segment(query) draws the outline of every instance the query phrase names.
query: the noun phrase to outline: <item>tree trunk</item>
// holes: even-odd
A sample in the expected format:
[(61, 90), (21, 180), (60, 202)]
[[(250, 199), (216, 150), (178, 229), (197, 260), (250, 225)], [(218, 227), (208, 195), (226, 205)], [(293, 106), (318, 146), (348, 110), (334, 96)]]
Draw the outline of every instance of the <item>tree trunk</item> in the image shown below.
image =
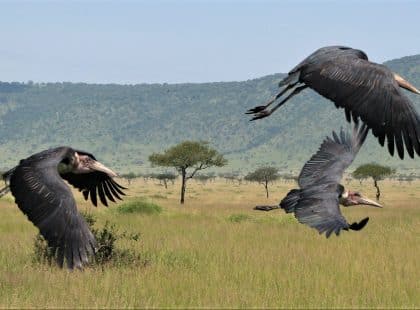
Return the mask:
[(186, 170), (184, 169), (183, 168), (181, 176), (182, 178), (181, 192), (181, 196), (180, 203), (183, 204), (184, 204), (185, 197), (186, 185)]
[(165, 178), (163, 181), (165, 189), (167, 189), (167, 181)]
[(377, 190), (376, 195), (376, 199), (379, 200), (381, 192), (380, 194), (380, 192), (379, 185), (378, 187), (377, 180), (374, 180), (374, 185)]
[(265, 186), (266, 194), (267, 200), (269, 198), (268, 183), (268, 181), (266, 181), (264, 186)]

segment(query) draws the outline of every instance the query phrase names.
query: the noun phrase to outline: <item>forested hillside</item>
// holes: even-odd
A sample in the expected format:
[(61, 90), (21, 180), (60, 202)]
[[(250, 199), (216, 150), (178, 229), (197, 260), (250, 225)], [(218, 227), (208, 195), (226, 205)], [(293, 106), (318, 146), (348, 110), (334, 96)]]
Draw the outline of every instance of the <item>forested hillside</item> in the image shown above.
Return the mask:
[[(225, 82), (194, 84), (99, 85), (78, 83), (48, 83), (44, 84), (26, 83), (0, 83), (0, 168), (4, 169), (17, 163), (19, 159), (46, 148), (61, 145), (68, 145), (92, 152), (101, 160), (120, 171), (146, 172), (149, 168), (148, 157), (153, 151), (158, 151), (186, 139), (207, 140), (225, 155), (231, 161), (223, 170), (248, 171), (262, 164), (272, 164), (284, 171), (298, 170), (318, 147), (324, 137), (342, 126), (346, 126), (344, 112), (336, 109), (334, 105), (311, 90), (306, 90), (285, 105), (269, 118), (253, 122), (244, 114), (247, 109), (263, 103), (277, 91), (277, 85), (283, 74), (276, 74), (258, 79), (239, 82)], [(420, 168), (419, 160), (406, 159), (402, 161), (389, 155), (387, 150), (380, 147), (375, 139), (371, 138), (362, 150), (356, 164), (373, 161), (391, 165), (396, 168)], [(395, 60), (385, 63), (420, 89), (420, 54)], [(420, 112), (420, 97), (407, 93), (415, 103)]]

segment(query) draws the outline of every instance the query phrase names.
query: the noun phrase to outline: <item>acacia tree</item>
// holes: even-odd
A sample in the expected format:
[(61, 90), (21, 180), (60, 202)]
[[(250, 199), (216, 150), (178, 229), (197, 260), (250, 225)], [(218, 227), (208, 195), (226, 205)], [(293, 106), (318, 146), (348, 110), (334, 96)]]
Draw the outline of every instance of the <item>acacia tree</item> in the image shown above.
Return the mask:
[(358, 167), (352, 174), (355, 179), (359, 179), (360, 180), (368, 178), (372, 178), (374, 182), (374, 185), (377, 191), (376, 194), (376, 199), (379, 200), (381, 193), (378, 185), (378, 181), (382, 180), (386, 177), (390, 176), (395, 173), (395, 169), (393, 169), (389, 167), (373, 163), (369, 163), (371, 164), (364, 164)]
[(126, 181), (127, 179), (128, 184), (131, 185), (131, 181), (137, 177), (137, 175), (133, 172), (128, 172), (130, 173), (122, 174), (121, 177), (124, 178)]
[(273, 182), (279, 178), (278, 170), (277, 169), (273, 167), (268, 166), (266, 167), (262, 167), (257, 169), (253, 172), (250, 173), (246, 175), (244, 179), (248, 181), (256, 182), (263, 185), (265, 187), (266, 193), (266, 197), (269, 198), (269, 193), (268, 186), (269, 182)]
[(168, 181), (172, 182), (173, 185), (174, 183), (174, 182), (177, 177), (175, 174), (171, 173), (161, 173), (154, 176), (157, 180), (159, 180), (164, 185), (165, 189), (167, 189), (167, 185)]
[(215, 176), (212, 174), (206, 174), (208, 175), (202, 174), (197, 174), (195, 177), (196, 180), (200, 181), (203, 185), (205, 184), (209, 181), (214, 180)]
[(223, 156), (214, 149), (210, 147), (208, 142), (200, 141), (184, 141), (166, 150), (162, 154), (154, 153), (149, 156), (149, 160), (153, 166), (174, 167), (181, 176), (181, 194), (180, 203), (183, 204), (185, 199), (186, 184), (189, 179), (193, 178), (198, 171), (214, 166), (219, 167), (226, 165), (227, 161)]

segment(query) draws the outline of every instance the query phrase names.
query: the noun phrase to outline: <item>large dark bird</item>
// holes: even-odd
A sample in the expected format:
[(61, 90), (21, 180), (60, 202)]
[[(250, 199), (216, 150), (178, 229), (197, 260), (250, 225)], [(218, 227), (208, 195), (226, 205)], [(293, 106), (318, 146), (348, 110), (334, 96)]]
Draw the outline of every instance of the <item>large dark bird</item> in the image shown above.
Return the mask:
[(318, 151), (304, 166), (298, 178), (298, 182), (300, 189), (294, 189), (289, 192), (285, 198), (281, 201), (280, 206), (287, 213), (293, 213), (300, 223), (306, 224), (318, 230), (320, 234), (325, 232), (327, 239), (333, 231), (337, 236), (342, 229), (347, 230), (360, 230), (366, 225), (369, 219), (368, 217), (358, 222), (349, 224), (340, 212), (339, 203), (346, 207), (357, 205), (368, 205), (378, 207), (382, 207), (381, 205), (369, 199), (364, 197), (358, 192), (347, 190), (339, 183), (345, 170), (353, 161), (365, 139), (369, 129), (364, 124), (359, 130), (356, 125), (353, 131), (353, 135), (346, 134), (342, 129), (339, 136), (334, 132), (332, 138), (328, 137), (324, 140)]
[(69, 147), (59, 147), (40, 152), (20, 161), (19, 165), (5, 173), (3, 177), (7, 185), (0, 193), (5, 194), (9, 188), (15, 199), (15, 201), (20, 209), (34, 225), (38, 227), (42, 235), (56, 254), (58, 264), (62, 268), (65, 258), (68, 268), (82, 268), (84, 264), (88, 263), (88, 256), (94, 253), (96, 248), (96, 241), (83, 217), (78, 212), (75, 200), (70, 189), (66, 184), (63, 179), (81, 191), (86, 200), (90, 197), (92, 203), (97, 206), (97, 195), (104, 205), (108, 206), (107, 199), (115, 202), (115, 198), (121, 199), (120, 196), (125, 194), (120, 190), (125, 188), (116, 183), (112, 178), (117, 174), (97, 161), (93, 155), (85, 152), (75, 150)]
[[(386, 137), (390, 154), (394, 155), (394, 146), (396, 146), (400, 159), (404, 158), (404, 144), (409, 155), (413, 158), (415, 152), (420, 156), (420, 118), (413, 105), (400, 89), (401, 87), (420, 95), (418, 90), (408, 82), (385, 66), (368, 61), (368, 57), (363, 51), (342, 46), (330, 46), (320, 48), (300, 63), (279, 83), (279, 87), (284, 87), (276, 96), (265, 105), (248, 110), (247, 114), (254, 114), (253, 120), (264, 118), (271, 114), (289, 99), (304, 89), (308, 87), (334, 102), (337, 108), (344, 108), (347, 121), (351, 122), (351, 116), (356, 123), (359, 118), (371, 129), (374, 136), (378, 138), (379, 142), (383, 147)], [(293, 91), (270, 110), (269, 106), (289, 90)]]

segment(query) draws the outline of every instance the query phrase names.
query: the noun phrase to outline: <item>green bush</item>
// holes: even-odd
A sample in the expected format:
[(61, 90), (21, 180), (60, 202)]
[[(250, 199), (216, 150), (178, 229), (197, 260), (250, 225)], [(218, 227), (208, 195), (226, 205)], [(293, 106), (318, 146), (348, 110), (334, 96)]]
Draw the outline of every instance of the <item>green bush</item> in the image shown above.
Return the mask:
[[(116, 242), (120, 240), (126, 240), (132, 242), (139, 242), (140, 234), (135, 234), (124, 232), (119, 232), (116, 228), (114, 224), (111, 224), (107, 221), (103, 227), (99, 229), (93, 227), (97, 220), (93, 215), (86, 213), (82, 213), (82, 215), (85, 219), (97, 242), (97, 251), (95, 252), (94, 259), (91, 260), (90, 267), (95, 267), (107, 265), (117, 266), (140, 265), (148, 265), (149, 260), (143, 258), (143, 256), (131, 249), (121, 249), (116, 246)], [(56, 254), (47, 244), (46, 240), (38, 233), (34, 243), (34, 250), (33, 261), (36, 263), (51, 264), (55, 263)]]
[(145, 200), (133, 200), (135, 201), (130, 201), (123, 204), (118, 207), (117, 210), (118, 212), (123, 214), (134, 213), (148, 214), (149, 215), (154, 214), (158, 214), (162, 212), (162, 207), (156, 204), (149, 202)]

